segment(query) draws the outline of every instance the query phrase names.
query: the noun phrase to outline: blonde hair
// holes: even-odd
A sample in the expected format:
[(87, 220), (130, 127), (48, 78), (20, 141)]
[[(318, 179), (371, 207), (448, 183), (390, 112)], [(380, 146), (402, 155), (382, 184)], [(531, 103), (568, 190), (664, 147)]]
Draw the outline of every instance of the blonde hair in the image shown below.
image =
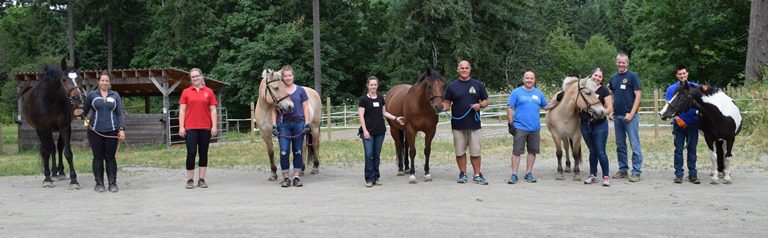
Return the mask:
[[(201, 69), (197, 68), (192, 68), (190, 71), (190, 75), (193, 72), (197, 71), (200, 75), (201, 77), (201, 81), (204, 86), (205, 84), (205, 78), (203, 73)], [(191, 77), (190, 78), (191, 80)]]

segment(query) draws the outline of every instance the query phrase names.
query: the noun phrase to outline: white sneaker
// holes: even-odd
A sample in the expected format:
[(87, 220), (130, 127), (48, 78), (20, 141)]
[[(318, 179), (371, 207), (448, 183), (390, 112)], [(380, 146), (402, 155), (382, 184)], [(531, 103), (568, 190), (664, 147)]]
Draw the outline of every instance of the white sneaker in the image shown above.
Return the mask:
[(596, 182), (596, 178), (594, 174), (590, 174), (586, 180), (584, 180), (584, 184), (592, 184)]

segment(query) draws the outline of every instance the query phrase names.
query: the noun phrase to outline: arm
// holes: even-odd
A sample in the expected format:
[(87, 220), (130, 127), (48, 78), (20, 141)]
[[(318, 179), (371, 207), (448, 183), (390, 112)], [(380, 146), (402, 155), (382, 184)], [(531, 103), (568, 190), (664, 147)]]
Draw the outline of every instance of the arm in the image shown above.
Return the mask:
[(443, 102), (443, 107), (444, 111), (449, 111), (452, 105), (452, 101), (444, 99)]
[(479, 111), (480, 109), (488, 107), (489, 103), (488, 99), (483, 99), (485, 100), (481, 100), (479, 103), (475, 104), (472, 104), (472, 108), (476, 111)]
[(637, 112), (640, 104), (641, 96), (641, 92), (640, 90), (636, 90), (634, 91), (635, 97), (631, 111), (625, 116), (624, 121), (628, 122), (631, 121)]
[(508, 124), (511, 124), (514, 120), (514, 109), (513, 107), (508, 105), (506, 109), (507, 114), (507, 118)]
[(179, 136), (181, 137), (185, 137), (186, 133), (185, 128), (185, 117), (187, 104), (180, 104), (179, 111)]
[[(388, 119), (397, 121), (399, 124), (404, 125), (405, 125), (405, 117), (395, 116), (386, 111), (386, 107), (384, 105), (382, 108), (383, 115), (385, 119)], [(362, 122), (362, 119), (361, 120)]]
[(212, 137), (216, 137), (218, 133), (218, 126), (217, 121), (218, 117), (217, 113), (217, 109), (216, 105), (212, 105), (208, 107), (211, 113), (211, 119), (212, 123), (211, 134)]
[(365, 112), (365, 108), (363, 107), (358, 107), (358, 115), (362, 130), (363, 134), (363, 138), (367, 139), (370, 138), (370, 135), (367, 129), (367, 128), (364, 117)]
[(613, 118), (613, 105), (612, 96), (609, 95), (604, 98), (605, 102), (606, 111), (605, 112), (606, 117), (612, 120)]
[(124, 140), (125, 138), (125, 132), (124, 134), (125, 129), (125, 125), (122, 101), (122, 100), (118, 93), (116, 96), (116, 107), (114, 112), (117, 119), (118, 131), (118, 136), (119, 140)]

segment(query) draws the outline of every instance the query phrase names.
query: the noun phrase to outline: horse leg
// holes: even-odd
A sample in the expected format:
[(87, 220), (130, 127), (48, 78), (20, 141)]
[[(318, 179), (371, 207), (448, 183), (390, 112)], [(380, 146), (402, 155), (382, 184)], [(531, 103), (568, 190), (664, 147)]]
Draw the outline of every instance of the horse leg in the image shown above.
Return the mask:
[(403, 168), (403, 162), (402, 141), (404, 140), (402, 137), (402, 131), (394, 127), (390, 127), (390, 133), (392, 137), (394, 144), (395, 148), (396, 160), (396, 164), (398, 168), (397, 176), (402, 176), (404, 175)]
[(710, 151), (710, 157), (712, 164), (712, 171), (710, 175), (711, 177), (711, 184), (719, 184), (718, 172), (717, 159), (717, 154), (714, 139), (709, 138), (705, 137), (706, 142), (708, 147)]
[(569, 151), (572, 152), (573, 152), (573, 148), (570, 148), (571, 143), (572, 145), (572, 140), (569, 138), (565, 138), (562, 140), (563, 144), (565, 159), (565, 165), (564, 172), (566, 173), (570, 173), (571, 171), (571, 160)]
[(432, 178), (430, 173), (429, 162), (431, 151), (431, 143), (435, 134), (436, 126), (428, 131), (427, 132), (425, 136), (425, 143), (424, 154), (425, 162), (424, 166), (425, 176), (424, 178), (425, 182), (431, 182)]
[(63, 157), (63, 146), (64, 148), (63, 138), (59, 132), (59, 136), (57, 141), (54, 145), (55, 149), (51, 151), (52, 155), (51, 166), (51, 176), (53, 180), (60, 181), (66, 179), (66, 176), (64, 172)]
[[(59, 141), (60, 144), (63, 144), (63, 152), (64, 152), (63, 156), (65, 156), (69, 167), (70, 173), (70, 180), (69, 189), (80, 190), (80, 185), (77, 179), (77, 174), (76, 174), (73, 162), (73, 155), (71, 149), (71, 142), (70, 144), (71, 136), (71, 128), (67, 128), (60, 132)], [(64, 175), (63, 170), (63, 161), (60, 161), (62, 171), (59, 175)]]
[(408, 146), (408, 156), (410, 159), (410, 164), (411, 168), (406, 172), (410, 174), (409, 180), (409, 183), (414, 184), (416, 183), (415, 170), (415, 158), (416, 154), (415, 141), (416, 131), (410, 128), (406, 130), (406, 139)]
[(556, 149), (556, 154), (558, 167), (557, 168), (557, 172), (555, 176), (556, 180), (564, 180), (563, 170), (562, 163), (562, 158), (563, 154), (562, 145), (561, 146), (562, 141), (554, 134), (553, 135), (554, 141)]
[(580, 164), (582, 160), (581, 147), (580, 148), (581, 144), (580, 145), (581, 140), (580, 136), (574, 139), (571, 139), (571, 151), (573, 154), (573, 159), (574, 163), (573, 172), (574, 172), (573, 176), (573, 180), (576, 181), (581, 181), (580, 172)]
[(42, 186), (46, 188), (50, 188), (54, 187), (53, 182), (51, 178), (51, 170), (49, 166), (49, 161), (51, 158), (51, 153), (55, 150), (55, 146), (53, 140), (52, 134), (49, 132), (42, 132), (38, 130), (37, 132), (40, 142), (40, 154), (43, 166), (44, 182), (43, 180)]
[[(271, 174), (269, 178), (268, 177), (268, 181), (276, 181), (278, 176), (276, 175), (277, 168), (275, 164), (274, 153), (273, 143), (272, 141), (271, 134), (268, 134), (264, 135), (263, 133), (262, 138), (265, 143), (269, 159), (270, 164)], [(266, 131), (267, 130), (261, 129), (262, 133)]]
[[(411, 160), (410, 155), (410, 150), (414, 150), (409, 147), (410, 143), (405, 130), (403, 130), (401, 136), (403, 139), (402, 145), (403, 147), (403, 159), (404, 173), (407, 174), (411, 174), (413, 165), (412, 167), (409, 160)], [(415, 145), (414, 148), (415, 150)]]
[(732, 158), (732, 153), (731, 153), (734, 142), (735, 136), (731, 138), (730, 138), (725, 142), (726, 144), (724, 152), (723, 171), (724, 175), (723, 180), (724, 180), (723, 184), (731, 184), (731, 167), (730, 163)]
[(309, 153), (308, 158), (312, 161), (313, 165), (313, 167), (310, 173), (313, 174), (318, 174), (319, 172), (319, 138), (320, 136), (319, 131), (316, 133), (313, 132), (310, 136), (307, 137), (308, 140), (311, 140), (312, 144), (309, 148)]

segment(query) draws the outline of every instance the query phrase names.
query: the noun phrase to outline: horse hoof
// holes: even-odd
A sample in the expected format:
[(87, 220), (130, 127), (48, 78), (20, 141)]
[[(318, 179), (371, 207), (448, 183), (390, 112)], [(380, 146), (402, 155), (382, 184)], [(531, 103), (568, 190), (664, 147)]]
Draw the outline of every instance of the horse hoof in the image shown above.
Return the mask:
[(424, 180), (426, 182), (431, 182), (432, 180), (432, 178), (430, 174), (426, 174), (428, 175), (425, 175)]
[(406, 169), (405, 168), (404, 173), (408, 174), (412, 172), (411, 171), (410, 169)]
[(277, 176), (278, 175), (275, 174), (271, 175), (268, 179), (268, 181), (275, 181), (277, 180)]
[(56, 181), (60, 181), (64, 180), (69, 179), (66, 175), (62, 174), (62, 175), (53, 176), (52, 179), (54, 179)]
[(318, 174), (319, 173), (319, 169), (318, 168), (314, 168), (311, 170), (311, 174)]
[(729, 180), (725, 180), (724, 179), (723, 184), (731, 184), (733, 183)]
[(402, 171), (398, 171), (397, 176), (403, 176), (406, 174)]
[(81, 188), (79, 184), (69, 184), (69, 189), (72, 190), (79, 190)]
[(564, 175), (562, 174), (556, 174), (555, 177), (556, 180), (564, 180)]
[(574, 175), (573, 177), (573, 181), (581, 181), (582, 180), (580, 176), (578, 175)]
[(51, 181), (45, 181), (42, 183), (42, 187), (45, 188), (53, 188), (54, 186), (53, 182)]
[(719, 181), (717, 180), (712, 180), (710, 183), (710, 184), (715, 185), (719, 184)]
[(409, 182), (410, 184), (414, 184), (418, 183), (416, 181), (416, 177), (413, 175), (412, 174), (409, 178)]
[(564, 171), (566, 173), (570, 173), (572, 171), (571, 168), (565, 168)]

